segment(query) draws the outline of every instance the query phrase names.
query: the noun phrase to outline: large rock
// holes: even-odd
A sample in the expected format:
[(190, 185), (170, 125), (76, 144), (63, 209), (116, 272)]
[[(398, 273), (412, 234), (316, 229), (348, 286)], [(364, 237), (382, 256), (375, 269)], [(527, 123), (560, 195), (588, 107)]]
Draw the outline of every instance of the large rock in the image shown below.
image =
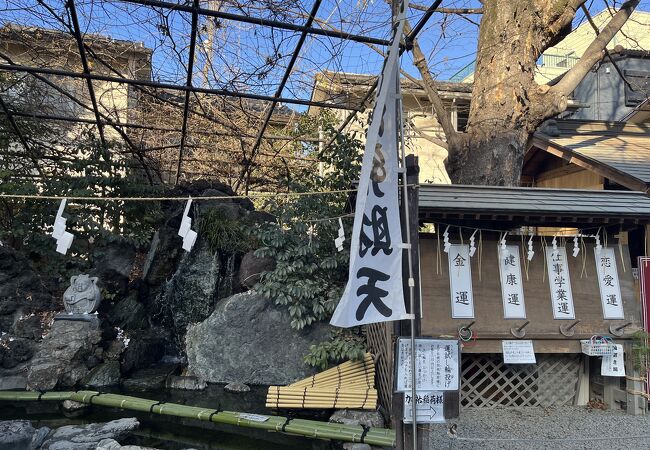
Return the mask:
[(139, 427), (139, 422), (134, 418), (125, 418), (103, 423), (96, 423), (85, 425), (73, 425), (61, 427), (51, 432), (43, 443), (41, 448), (44, 450), (93, 450), (97, 448), (100, 442), (106, 439), (120, 440)]
[(29, 360), (33, 355), (33, 343), (25, 339), (21, 339), (2, 337), (4, 338), (0, 338), (0, 365), (2, 368), (9, 369), (13, 368), (24, 362)]
[(49, 431), (46, 427), (38, 429), (34, 428), (29, 421), (23, 420), (17, 420), (15, 421), (0, 421), (0, 450), (32, 450), (38, 448)]
[[(34, 326), (44, 311), (51, 309), (55, 301), (51, 293), (51, 287), (38, 273), (27, 259), (7, 245), (0, 247), (0, 334), (8, 333), (40, 340), (40, 334), (33, 331)], [(20, 327), (20, 332), (16, 333), (16, 324)]]
[(132, 392), (147, 392), (159, 390), (165, 387), (168, 378), (178, 371), (179, 366), (175, 364), (164, 364), (166, 365), (155, 366), (144, 369), (141, 369), (135, 372), (128, 378), (124, 380), (121, 385), (124, 390)]
[(113, 361), (107, 361), (93, 368), (81, 381), (81, 386), (93, 389), (97, 388), (101, 388), (118, 385), (120, 380), (120, 365), (119, 361), (111, 360)]
[(239, 281), (241, 285), (250, 289), (254, 287), (260, 280), (262, 273), (274, 270), (276, 266), (275, 259), (268, 257), (256, 257), (254, 251), (250, 251), (244, 255), (240, 264), (239, 275)]
[(157, 362), (165, 355), (165, 346), (170, 338), (169, 333), (162, 329), (158, 328), (153, 328), (129, 334), (129, 338), (128, 345), (121, 355), (121, 370), (122, 374), (127, 374), (135, 370), (148, 367)]
[(98, 249), (95, 253), (94, 268), (90, 271), (90, 275), (99, 278), (98, 285), (111, 293), (117, 293), (121, 294), (125, 293), (128, 287), (129, 279), (130, 274), (133, 268), (136, 256), (136, 249), (131, 245), (125, 242), (112, 242), (108, 246)]
[(314, 371), (304, 364), (303, 358), (309, 351), (310, 346), (326, 340), (330, 337), (331, 328), (324, 324), (316, 324), (306, 330), (298, 331), (290, 329), (290, 317), (287, 311), (274, 306), (272, 302), (253, 292), (234, 295), (219, 302), (214, 312), (204, 321), (189, 327), (186, 336), (186, 348), (189, 370), (193, 374), (209, 382), (224, 383), (235, 381), (248, 384), (286, 384), (311, 375)]
[(56, 387), (72, 387), (88, 373), (87, 362), (97, 358), (97, 354), (100, 350), (98, 346), (101, 340), (101, 328), (98, 320), (83, 321), (55, 320), (50, 332), (43, 340), (38, 351), (30, 363), (28, 374), (28, 384), (31, 389), (38, 390), (50, 390)]
[(137, 298), (138, 296), (137, 292), (133, 292), (115, 304), (108, 313), (108, 320), (115, 326), (125, 330), (130, 330), (146, 328), (148, 324), (147, 313), (144, 305), (139, 302)]

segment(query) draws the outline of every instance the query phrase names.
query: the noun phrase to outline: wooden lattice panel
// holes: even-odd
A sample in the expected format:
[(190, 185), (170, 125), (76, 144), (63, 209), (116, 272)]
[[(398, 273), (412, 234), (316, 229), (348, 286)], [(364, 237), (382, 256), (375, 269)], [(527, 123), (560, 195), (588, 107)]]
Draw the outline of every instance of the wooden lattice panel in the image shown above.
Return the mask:
[(559, 406), (572, 404), (576, 394), (581, 365), (580, 354), (561, 355), (543, 354), (536, 355), (537, 365), (504, 365), (501, 354), (467, 354), (462, 356), (461, 393), (461, 407), (466, 408), (478, 407), (483, 408), (492, 408), (500, 406)]
[(376, 376), (375, 381), (376, 387), (378, 392), (379, 404), (385, 409), (389, 417), (391, 414), (391, 402), (393, 387), (393, 349), (391, 324), (385, 323), (377, 323), (366, 326), (366, 338), (370, 351), (375, 357)]

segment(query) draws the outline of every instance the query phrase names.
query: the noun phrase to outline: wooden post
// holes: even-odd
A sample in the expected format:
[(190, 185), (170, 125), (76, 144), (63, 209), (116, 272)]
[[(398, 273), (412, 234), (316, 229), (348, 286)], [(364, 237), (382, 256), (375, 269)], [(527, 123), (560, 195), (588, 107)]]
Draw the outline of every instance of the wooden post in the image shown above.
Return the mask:
[(634, 368), (634, 359), (632, 356), (632, 343), (628, 342), (624, 344), (625, 356), (625, 370), (628, 377), (626, 380), (626, 392), (627, 396), (626, 401), (627, 408), (626, 409), (627, 413), (633, 415), (645, 415), (647, 411), (647, 400), (642, 394), (645, 390), (644, 382), (640, 381), (641, 375), (639, 371)]

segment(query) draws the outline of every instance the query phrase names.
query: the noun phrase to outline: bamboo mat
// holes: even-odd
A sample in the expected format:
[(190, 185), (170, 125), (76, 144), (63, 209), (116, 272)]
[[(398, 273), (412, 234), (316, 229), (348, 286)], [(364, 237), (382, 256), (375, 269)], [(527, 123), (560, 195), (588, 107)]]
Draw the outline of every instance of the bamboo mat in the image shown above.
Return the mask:
[(374, 387), (375, 381), (375, 365), (371, 354), (367, 353), (362, 361), (348, 361), (320, 373), (286, 386), (270, 386), (266, 398), (266, 406), (270, 408), (321, 409), (337, 408), (368, 409), (373, 410), (377, 408), (377, 392)]

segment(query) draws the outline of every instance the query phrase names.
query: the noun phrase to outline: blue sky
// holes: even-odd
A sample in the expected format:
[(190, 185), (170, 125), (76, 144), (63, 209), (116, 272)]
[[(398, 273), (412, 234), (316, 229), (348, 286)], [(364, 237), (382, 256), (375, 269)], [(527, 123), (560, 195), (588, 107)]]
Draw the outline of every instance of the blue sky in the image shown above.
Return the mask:
[[(119, 39), (140, 41), (153, 50), (153, 77), (158, 80), (181, 84), (185, 82), (185, 68), (187, 64), (191, 13), (165, 11), (164, 15), (155, 9), (115, 0), (76, 0), (82, 29), (88, 33), (97, 33)], [(298, 35), (294, 32), (223, 21), (216, 33), (214, 56), (207, 72), (209, 86), (255, 92), (272, 95), (298, 41)], [(326, 37), (309, 37), (305, 43), (298, 63), (282, 96), (308, 98), (312, 80), (317, 71), (328, 70), (375, 74), (380, 70), (383, 59), (378, 53), (363, 44)], [(445, 80), (475, 59), (478, 28), (473, 22), (480, 22), (480, 16), (466, 16), (435, 14), (420, 35), (420, 44), (428, 57), (432, 72), (438, 79)], [(390, 12), (385, 0), (324, 0), (318, 12), (318, 21), (324, 29), (329, 26), (348, 32), (387, 39), (390, 31)], [(54, 16), (34, 0), (0, 0), (1, 21), (59, 29), (65, 29)], [(271, 11), (254, 7), (236, 12), (303, 24), (312, 3), (305, 0), (300, 5), (274, 15)], [(478, 0), (450, 0), (443, 2), (443, 7), (480, 7)], [(65, 19), (66, 15), (62, 0), (45, 1)], [(201, 72), (206, 66), (204, 52), (198, 51), (195, 72)], [(412, 74), (418, 76), (409, 55), (404, 55), (403, 68)], [(605, 8), (602, 0), (594, 0), (589, 3), (593, 14)], [(420, 19), (422, 12), (413, 9), (408, 14), (413, 25)], [(580, 12), (576, 18), (575, 25), (585, 19)], [(194, 84), (206, 83), (198, 74)], [(275, 0), (280, 5), (294, 2)]]

